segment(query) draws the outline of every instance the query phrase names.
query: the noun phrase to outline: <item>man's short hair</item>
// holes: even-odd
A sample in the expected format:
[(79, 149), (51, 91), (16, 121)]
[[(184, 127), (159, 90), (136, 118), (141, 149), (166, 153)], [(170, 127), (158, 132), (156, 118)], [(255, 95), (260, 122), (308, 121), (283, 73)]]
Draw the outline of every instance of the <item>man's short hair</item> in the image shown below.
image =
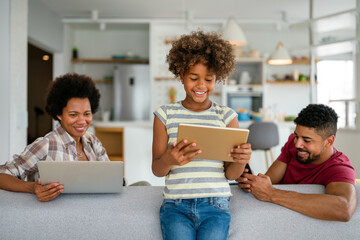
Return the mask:
[(338, 115), (336, 113), (333, 109), (325, 105), (321, 104), (309, 104), (306, 108), (302, 109), (294, 121), (296, 125), (299, 125), (311, 128), (314, 128), (317, 133), (324, 139), (332, 135), (336, 136)]

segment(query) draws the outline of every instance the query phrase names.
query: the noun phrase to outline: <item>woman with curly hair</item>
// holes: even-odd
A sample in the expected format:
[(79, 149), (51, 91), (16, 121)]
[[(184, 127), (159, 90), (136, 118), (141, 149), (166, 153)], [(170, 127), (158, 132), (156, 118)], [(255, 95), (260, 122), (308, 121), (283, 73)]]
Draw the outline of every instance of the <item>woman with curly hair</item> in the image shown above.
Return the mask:
[(93, 81), (88, 77), (84, 75), (72, 74), (66, 74), (55, 79), (49, 86), (46, 103), (46, 111), (51, 117), (59, 122), (55, 130), (51, 131), (46, 135), (37, 139), (32, 143), (26, 147), (22, 153), (18, 155), (14, 155), (14, 159), (0, 166), (0, 188), (6, 190), (18, 192), (23, 192), (34, 193), (40, 201), (49, 201), (55, 199), (63, 190), (63, 185), (56, 183), (42, 185), (39, 178), (36, 182), (35, 176), (38, 172), (37, 161), (110, 161), (105, 150), (98, 139), (87, 131), (92, 121), (92, 115), (97, 111), (99, 104), (100, 94)]
[(185, 123), (222, 127), (238, 128), (237, 114), (231, 109), (211, 101), (209, 97), (213, 91), (215, 83), (223, 81), (233, 70), (235, 65), (231, 45), (217, 34), (199, 31), (184, 35), (178, 40), (174, 42), (167, 58), (169, 69), (176, 77), (180, 78), (186, 93), (185, 99), (175, 103), (162, 106), (154, 112), (153, 143), (153, 156), (152, 169), (154, 174), (159, 177), (166, 176), (165, 181), (166, 185), (163, 194), (164, 200), (160, 210), (161, 230), (164, 239), (227, 239), (230, 221), (229, 202), (231, 193), (228, 181), (237, 179), (242, 173), (246, 164), (250, 161), (251, 153), (250, 144), (244, 144), (234, 147), (229, 153), (235, 162), (228, 162), (200, 159), (195, 158), (202, 150), (194, 152), (190, 150), (197, 144), (184, 139), (177, 143), (178, 124)]

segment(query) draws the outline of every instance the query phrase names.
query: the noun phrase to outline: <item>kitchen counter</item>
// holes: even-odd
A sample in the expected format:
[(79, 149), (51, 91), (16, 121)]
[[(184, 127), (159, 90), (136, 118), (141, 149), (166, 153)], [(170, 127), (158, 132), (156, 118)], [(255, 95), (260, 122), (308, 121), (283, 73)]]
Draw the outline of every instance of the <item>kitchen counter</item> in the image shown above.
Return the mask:
[[(94, 120), (92, 123), (93, 126), (100, 127), (125, 127), (123, 128), (130, 127), (153, 128), (153, 121), (106, 121)], [(275, 122), (278, 126), (280, 128), (294, 128), (295, 126), (294, 122)], [(248, 128), (249, 126), (253, 121), (239, 121), (239, 128)]]
[(92, 125), (96, 127), (124, 127), (122, 128), (131, 127), (148, 128), (152, 128), (153, 126), (153, 121), (106, 121), (94, 120), (93, 122), (92, 120)]
[[(145, 180), (149, 182), (153, 185), (164, 185), (164, 179), (155, 177), (151, 172), (152, 152), (152, 135), (153, 121), (110, 121), (106, 122), (102, 121), (93, 121), (92, 127), (124, 128), (124, 145), (125, 175), (127, 178), (129, 184), (133, 183), (137, 181)], [(281, 148), (287, 140), (290, 134), (294, 131), (295, 125), (293, 122), (278, 122), (277, 124), (279, 132), (279, 145), (273, 148), (274, 157), (277, 158), (281, 151)], [(266, 172), (265, 156), (263, 151), (253, 151), (253, 155), (251, 163), (254, 173), (262, 173)], [(239, 121), (239, 128), (248, 128), (252, 121)]]
[[(273, 122), (280, 128), (287, 128), (291, 129), (296, 127), (295, 126), (294, 122), (290, 121), (292, 122)], [(251, 126), (249, 125), (255, 121), (239, 121), (239, 128), (249, 128), (247, 127)]]

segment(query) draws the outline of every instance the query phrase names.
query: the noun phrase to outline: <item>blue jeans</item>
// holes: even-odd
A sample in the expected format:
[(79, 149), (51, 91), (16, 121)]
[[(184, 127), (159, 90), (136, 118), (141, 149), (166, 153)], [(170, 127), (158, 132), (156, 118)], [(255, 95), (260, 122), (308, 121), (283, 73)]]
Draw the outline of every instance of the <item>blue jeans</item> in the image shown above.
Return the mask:
[(164, 240), (190, 240), (194, 239), (203, 240), (220, 240), (227, 239), (230, 221), (231, 218), (229, 210), (229, 205), (230, 197), (211, 197), (209, 198), (185, 199), (179, 199), (175, 200), (169, 199), (164, 199), (163, 203), (160, 209), (160, 218), (162, 235)]

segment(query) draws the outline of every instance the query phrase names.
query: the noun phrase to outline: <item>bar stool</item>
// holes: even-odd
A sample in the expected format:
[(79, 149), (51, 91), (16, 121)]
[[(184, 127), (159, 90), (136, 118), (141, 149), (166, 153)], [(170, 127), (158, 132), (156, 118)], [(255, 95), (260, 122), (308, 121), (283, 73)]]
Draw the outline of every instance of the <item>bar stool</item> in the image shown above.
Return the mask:
[[(268, 169), (270, 165), (274, 162), (274, 158), (273, 153), (271, 148), (278, 145), (279, 143), (279, 135), (278, 128), (276, 124), (272, 122), (254, 122), (248, 127), (249, 131), (248, 142), (249, 143), (251, 144), (252, 150), (263, 150), (265, 154), (265, 158), (267, 169)], [(269, 165), (268, 155), (268, 151), (270, 154), (270, 163)]]

